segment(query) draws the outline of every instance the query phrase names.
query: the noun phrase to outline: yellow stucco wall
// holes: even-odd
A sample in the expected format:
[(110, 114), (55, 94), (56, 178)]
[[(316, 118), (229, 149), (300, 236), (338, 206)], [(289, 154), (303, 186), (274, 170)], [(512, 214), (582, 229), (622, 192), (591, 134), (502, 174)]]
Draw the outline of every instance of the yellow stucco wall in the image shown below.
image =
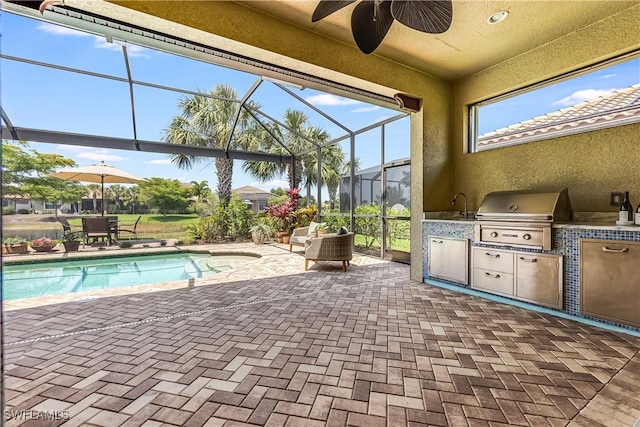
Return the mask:
[(617, 209), (609, 205), (609, 192), (630, 190), (634, 204), (640, 203), (640, 174), (637, 169), (640, 162), (640, 123), (471, 154), (466, 153), (467, 105), (548, 78), (640, 48), (640, 5), (628, 13), (617, 15), (472, 76), (454, 85), (451, 155), (453, 162), (453, 192), (463, 191), (469, 196), (469, 209), (476, 209), (487, 192), (501, 190), (568, 188), (574, 211), (608, 211)]

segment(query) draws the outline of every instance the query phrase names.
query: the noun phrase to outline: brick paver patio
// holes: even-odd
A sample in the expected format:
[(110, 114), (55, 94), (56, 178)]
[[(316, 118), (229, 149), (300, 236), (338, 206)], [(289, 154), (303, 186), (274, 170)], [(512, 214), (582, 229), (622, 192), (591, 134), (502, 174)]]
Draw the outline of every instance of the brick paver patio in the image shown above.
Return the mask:
[(633, 425), (640, 416), (640, 339), (630, 336), (410, 281), (408, 266), (357, 256), (344, 274), (339, 263), (316, 264), (309, 272), (303, 272), (304, 259), (299, 254), (271, 245), (259, 247), (229, 245), (226, 249), (259, 251), (265, 256), (231, 273), (210, 279), (211, 285), (194, 284), (146, 292), (5, 311), (5, 410), (65, 411), (71, 419), (55, 421), (8, 421), (6, 425), (34, 425), (158, 426), (162, 425), (211, 426), (268, 425), (272, 426), (497, 425)]

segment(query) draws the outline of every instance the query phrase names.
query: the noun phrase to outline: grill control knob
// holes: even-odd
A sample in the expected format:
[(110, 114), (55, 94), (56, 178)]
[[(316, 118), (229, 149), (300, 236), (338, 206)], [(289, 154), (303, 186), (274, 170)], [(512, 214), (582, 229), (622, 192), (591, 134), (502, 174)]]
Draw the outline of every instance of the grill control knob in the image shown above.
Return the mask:
[(531, 235), (527, 233), (526, 233), (522, 236), (524, 240), (529, 240), (531, 239)]
[(490, 233), (490, 236), (494, 238), (498, 237), (498, 233), (494, 231)]

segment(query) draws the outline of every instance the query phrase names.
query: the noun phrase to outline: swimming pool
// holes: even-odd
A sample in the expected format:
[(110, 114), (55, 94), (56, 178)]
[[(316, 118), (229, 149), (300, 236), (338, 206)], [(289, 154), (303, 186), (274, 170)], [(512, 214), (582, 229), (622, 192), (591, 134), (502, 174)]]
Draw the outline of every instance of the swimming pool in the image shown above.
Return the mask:
[(245, 255), (214, 255), (190, 253), (170, 254), (85, 259), (79, 260), (43, 262), (3, 266), (2, 284), (3, 288), (3, 299), (7, 300), (105, 289), (208, 277), (230, 269), (235, 264), (253, 261), (256, 257)]

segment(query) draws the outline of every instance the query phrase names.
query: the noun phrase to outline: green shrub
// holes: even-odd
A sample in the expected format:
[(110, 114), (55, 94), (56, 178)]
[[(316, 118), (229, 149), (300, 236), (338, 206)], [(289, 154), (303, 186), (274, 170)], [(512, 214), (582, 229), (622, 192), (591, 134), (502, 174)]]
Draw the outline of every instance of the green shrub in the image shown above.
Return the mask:
[(186, 226), (187, 235), (195, 241), (201, 241), (210, 243), (229, 239), (234, 240), (246, 238), (250, 237), (250, 228), (254, 222), (253, 214), (248, 208), (237, 196), (233, 195), (227, 206), (221, 204), (212, 208), (211, 214), (206, 217), (200, 219), (198, 223)]
[(28, 209), (23, 208), (19, 209), (17, 211), (18, 214), (28, 214), (32, 213), (32, 209)]
[[(348, 216), (322, 216), (322, 222), (326, 224), (328, 232), (336, 232), (339, 228), (343, 226), (349, 229), (350, 227), (350, 221)], [(340, 213), (338, 209), (327, 209), (322, 211), (327, 214), (338, 214)]]
[[(410, 222), (405, 220), (390, 220), (386, 222), (386, 235), (389, 247), (393, 247), (398, 240), (410, 240)], [(386, 213), (391, 216), (410, 216), (410, 211), (406, 209), (398, 210), (389, 209)]]
[(16, 211), (14, 207), (10, 206), (6, 206), (2, 208), (2, 214), (5, 215), (12, 215), (16, 213)]
[(381, 212), (380, 207), (376, 202), (370, 205), (360, 205), (355, 207), (355, 215), (372, 215), (371, 217), (359, 218), (357, 216), (354, 220), (355, 224), (355, 232), (364, 236), (365, 245), (366, 249), (372, 247), (375, 242), (380, 241), (381, 233), (381, 229), (380, 216)]
[(3, 239), (3, 243), (9, 245), (17, 245), (27, 243), (27, 240), (23, 238), (17, 237), (9, 237)]
[(312, 220), (316, 217), (317, 213), (317, 205), (311, 205), (306, 207), (298, 209), (294, 212), (294, 216), (295, 220), (294, 224), (294, 228), (298, 228), (308, 226)]

